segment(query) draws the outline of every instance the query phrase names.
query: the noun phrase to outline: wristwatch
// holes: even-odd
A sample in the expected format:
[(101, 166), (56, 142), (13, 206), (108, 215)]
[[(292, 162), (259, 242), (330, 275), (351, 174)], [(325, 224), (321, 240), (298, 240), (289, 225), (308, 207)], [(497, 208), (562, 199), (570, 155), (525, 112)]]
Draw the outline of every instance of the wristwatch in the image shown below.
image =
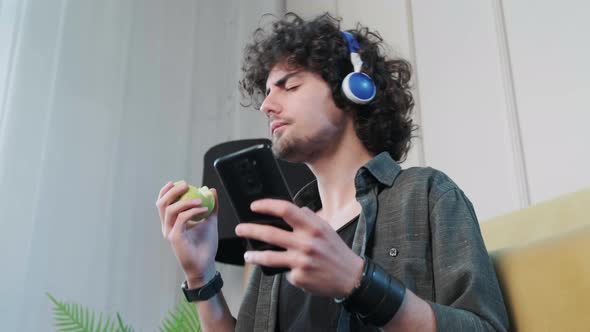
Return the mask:
[(181, 288), (188, 302), (205, 301), (209, 299), (219, 292), (223, 286), (223, 281), (219, 272), (217, 271), (213, 279), (203, 286), (199, 288), (193, 289), (188, 289), (187, 281), (186, 280), (181, 284)]

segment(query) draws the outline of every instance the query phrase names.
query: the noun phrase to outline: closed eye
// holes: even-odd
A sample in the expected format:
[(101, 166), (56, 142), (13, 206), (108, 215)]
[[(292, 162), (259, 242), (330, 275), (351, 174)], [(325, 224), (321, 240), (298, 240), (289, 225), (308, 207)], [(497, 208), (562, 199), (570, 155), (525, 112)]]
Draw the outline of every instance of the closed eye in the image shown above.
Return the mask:
[(293, 86), (285, 89), (287, 90), (285, 91), (292, 91), (296, 90), (299, 86)]
[[(286, 90), (285, 88), (288, 81), (292, 78), (300, 74), (300, 71), (294, 71), (296, 72), (291, 72), (285, 75), (278, 80), (274, 83), (274, 86), (284, 89), (287, 91), (291, 91), (297, 88), (298, 84), (291, 88), (287, 89)], [(265, 92), (265, 96), (268, 96), (270, 93), (270, 88), (271, 87), (267, 88)]]

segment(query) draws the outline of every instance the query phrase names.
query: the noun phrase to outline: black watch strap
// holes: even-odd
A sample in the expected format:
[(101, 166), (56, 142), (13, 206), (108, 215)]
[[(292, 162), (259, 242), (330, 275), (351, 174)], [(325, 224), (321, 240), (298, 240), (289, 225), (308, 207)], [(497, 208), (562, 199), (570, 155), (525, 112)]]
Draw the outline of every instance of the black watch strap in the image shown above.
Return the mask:
[(219, 272), (217, 271), (213, 279), (203, 286), (199, 288), (193, 289), (188, 289), (187, 283), (186, 279), (182, 284), (181, 287), (184, 294), (188, 302), (205, 301), (209, 299), (219, 292), (223, 286), (223, 281)]

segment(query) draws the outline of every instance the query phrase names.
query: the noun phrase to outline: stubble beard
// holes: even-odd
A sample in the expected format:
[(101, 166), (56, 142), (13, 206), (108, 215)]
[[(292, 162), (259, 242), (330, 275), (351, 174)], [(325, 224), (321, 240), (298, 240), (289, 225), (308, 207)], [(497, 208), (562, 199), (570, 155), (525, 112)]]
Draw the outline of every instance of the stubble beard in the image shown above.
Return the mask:
[(295, 137), (284, 134), (273, 135), (272, 140), (272, 149), (275, 157), (293, 163), (308, 163), (314, 161), (328, 145), (332, 141), (336, 138), (339, 128), (331, 128), (331, 130), (327, 130), (314, 136)]
[(306, 154), (301, 150), (304, 150), (303, 146), (309, 145), (303, 139), (299, 138), (292, 138), (288, 137), (274, 136), (272, 140), (273, 143), (272, 148), (274, 154), (276, 158), (296, 163), (298, 162), (302, 162), (306, 159), (305, 155), (309, 154), (309, 149)]

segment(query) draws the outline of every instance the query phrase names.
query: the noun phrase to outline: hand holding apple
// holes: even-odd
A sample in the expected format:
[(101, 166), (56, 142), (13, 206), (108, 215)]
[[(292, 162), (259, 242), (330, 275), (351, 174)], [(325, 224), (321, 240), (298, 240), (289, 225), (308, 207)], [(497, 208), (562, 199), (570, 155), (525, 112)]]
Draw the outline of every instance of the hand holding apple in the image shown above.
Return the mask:
[(169, 182), (160, 190), (156, 204), (160, 218), (163, 236), (170, 244), (184, 272), (190, 288), (200, 287), (215, 276), (215, 259), (218, 243), (217, 220), (217, 193), (214, 188), (210, 189), (206, 187), (198, 188), (190, 185), (184, 181), (179, 181), (175, 183)]

